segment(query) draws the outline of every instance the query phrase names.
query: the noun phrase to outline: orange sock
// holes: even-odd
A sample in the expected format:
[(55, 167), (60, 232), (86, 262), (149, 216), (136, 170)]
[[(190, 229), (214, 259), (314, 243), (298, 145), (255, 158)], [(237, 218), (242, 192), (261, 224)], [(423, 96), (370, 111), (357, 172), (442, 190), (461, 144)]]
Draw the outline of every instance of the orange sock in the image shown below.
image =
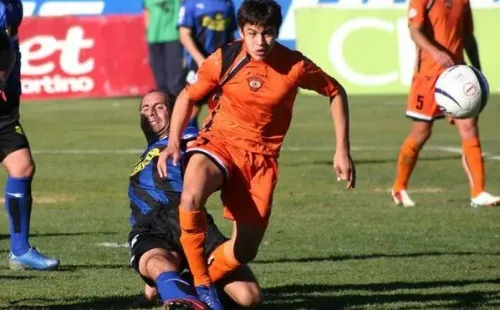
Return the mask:
[(474, 197), (484, 191), (485, 187), (485, 183), (484, 162), (480, 143), (479, 138), (475, 137), (467, 140), (462, 141), (462, 145), (463, 157), (462, 157), (464, 168), (468, 177), (470, 186), (471, 196)]
[(208, 226), (204, 210), (190, 211), (179, 206), (179, 213), (181, 232), (180, 240), (188, 262), (191, 273), (193, 274), (194, 282), (196, 286), (203, 285), (208, 285), (212, 283), (208, 272), (208, 268), (204, 251), (205, 235)]
[(229, 243), (225, 242), (218, 247), (213, 253), (211, 257), (212, 262), (209, 267), (209, 273), (210, 277), (214, 282), (224, 277), (239, 267), (242, 264), (236, 260), (232, 255), (226, 255), (225, 250)]
[(398, 158), (397, 169), (397, 174), (395, 182), (392, 189), (396, 192), (407, 188), (407, 185), (414, 167), (418, 158), (420, 148), (414, 139), (409, 135), (401, 147)]

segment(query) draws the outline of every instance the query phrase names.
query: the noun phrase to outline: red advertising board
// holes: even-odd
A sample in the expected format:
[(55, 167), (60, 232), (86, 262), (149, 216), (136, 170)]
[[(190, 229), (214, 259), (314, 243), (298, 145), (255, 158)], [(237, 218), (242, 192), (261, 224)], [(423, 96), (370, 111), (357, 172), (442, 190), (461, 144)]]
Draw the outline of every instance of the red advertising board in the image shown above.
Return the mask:
[(22, 56), (21, 74), (23, 95), (24, 100), (33, 99), (103, 97), (139, 95), (153, 88), (154, 84), (148, 63), (147, 50), (143, 20), (140, 15), (124, 16), (65, 17), (29, 17), (24, 19), (20, 31), (20, 45)]

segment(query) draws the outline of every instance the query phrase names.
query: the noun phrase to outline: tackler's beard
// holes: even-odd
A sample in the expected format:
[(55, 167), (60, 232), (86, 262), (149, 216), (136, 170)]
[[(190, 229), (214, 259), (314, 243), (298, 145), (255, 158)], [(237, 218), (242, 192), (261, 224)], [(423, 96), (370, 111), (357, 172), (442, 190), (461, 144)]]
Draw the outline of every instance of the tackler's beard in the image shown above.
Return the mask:
[(170, 125), (169, 121), (165, 123), (167, 124), (163, 124), (161, 123), (161, 119), (158, 119), (157, 128), (153, 128), (152, 123), (146, 116), (142, 115), (141, 116), (141, 128), (149, 144), (164, 137), (168, 136)]

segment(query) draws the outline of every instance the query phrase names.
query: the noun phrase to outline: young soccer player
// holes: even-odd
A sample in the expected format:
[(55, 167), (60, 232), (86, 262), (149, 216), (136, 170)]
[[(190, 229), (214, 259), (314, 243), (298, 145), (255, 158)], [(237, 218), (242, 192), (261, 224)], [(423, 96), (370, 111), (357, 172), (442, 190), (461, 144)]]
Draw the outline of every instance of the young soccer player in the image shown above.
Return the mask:
[[(291, 122), (293, 106), (299, 87), (312, 90), (330, 98), (330, 108), (335, 125), (336, 147), (334, 166), (339, 179), (346, 180), (348, 189), (355, 186), (355, 172), (350, 152), (348, 107), (346, 94), (339, 83), (299, 52), (291, 50), (276, 42), (282, 20), (281, 7), (274, 0), (245, 0), (237, 12), (238, 27), (242, 40), (221, 49), (206, 59), (199, 70), (196, 82), (187, 86), (180, 94), (175, 104), (168, 147), (161, 153), (158, 167), (160, 175), (166, 176), (166, 158), (173, 158), (174, 163), (179, 164), (180, 144), (180, 135), (191, 114), (194, 103), (218, 89), (218, 105), (213, 109), (193, 146), (187, 150), (183, 190), (180, 209), (181, 242), (191, 269), (199, 298), (213, 309), (223, 309), (211, 284), (243, 264), (253, 260), (266, 230), (271, 212), (272, 197), (278, 178), (278, 157), (286, 133)], [(226, 218), (233, 220), (233, 234), (231, 239), (217, 248), (214, 253), (211, 265), (207, 266), (203, 246), (208, 225), (205, 216), (204, 205), (208, 197), (220, 189)], [(222, 67), (229, 64), (229, 69), (221, 78)], [(225, 53), (228, 49), (234, 52)]]
[[(199, 301), (191, 284), (185, 281), (180, 274), (187, 266), (186, 260), (180, 242), (180, 231), (178, 210), (182, 186), (182, 180), (180, 168), (172, 165), (172, 159), (168, 163), (169, 167), (167, 178), (160, 178), (156, 166), (160, 152), (167, 146), (169, 137), (170, 119), (172, 104), (166, 94), (160, 91), (152, 91), (142, 98), (140, 106), (141, 127), (148, 142), (148, 146), (132, 170), (128, 195), (130, 200), (132, 229), (129, 235), (129, 242), (131, 249), (131, 265), (141, 276), (147, 284), (145, 292), (151, 300), (157, 291), (161, 298), (166, 309), (205, 309), (205, 305)], [(260, 303), (262, 296), (258, 283), (249, 267), (245, 265), (239, 268), (216, 283), (217, 287), (228, 296), (227, 303), (245, 307), (253, 307)], [(208, 230), (205, 245), (205, 252), (208, 256), (219, 246), (224, 243), (227, 239), (218, 229), (210, 215), (206, 213), (206, 219), (208, 223)]]

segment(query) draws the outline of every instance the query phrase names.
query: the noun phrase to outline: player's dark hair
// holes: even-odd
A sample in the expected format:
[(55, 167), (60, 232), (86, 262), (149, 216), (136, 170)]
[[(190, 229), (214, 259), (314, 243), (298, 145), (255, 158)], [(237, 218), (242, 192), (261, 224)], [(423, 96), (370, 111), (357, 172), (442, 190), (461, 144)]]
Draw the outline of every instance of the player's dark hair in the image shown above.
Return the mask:
[(266, 28), (270, 27), (274, 27), (276, 29), (276, 33), (278, 33), (282, 23), (282, 16), (281, 7), (276, 1), (272, 0), (245, 0), (241, 5), (237, 13), (237, 18), (238, 26), (241, 30), (247, 24), (261, 26)]

